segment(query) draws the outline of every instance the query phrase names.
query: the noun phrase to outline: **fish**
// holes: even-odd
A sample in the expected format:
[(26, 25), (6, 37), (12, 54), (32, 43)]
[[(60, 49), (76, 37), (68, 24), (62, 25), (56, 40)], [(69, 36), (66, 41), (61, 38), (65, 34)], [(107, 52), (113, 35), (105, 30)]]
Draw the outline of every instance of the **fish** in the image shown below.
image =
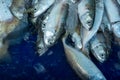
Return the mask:
[[(13, 2), (15, 2), (11, 0), (7, 0), (11, 3), (5, 2), (0, 1), (0, 9), (1, 7), (0, 12), (0, 51), (1, 57), (2, 55), (4, 59), (4, 56), (9, 56), (8, 48), (11, 43), (8, 41), (8, 38), (5, 38), (12, 33), (11, 37), (8, 37), (11, 39), (12, 38), (16, 36), (17, 39), (18, 37), (17, 38), (18, 35), (16, 34), (22, 34), (18, 32), (16, 33), (14, 33), (12, 32), (14, 32), (16, 28), (19, 29), (19, 27), (23, 27), (23, 25), (21, 25), (22, 23), (19, 18), (16, 18), (18, 17), (14, 15), (12, 10), (11, 9), (13, 5)], [(7, 57), (5, 59), (7, 60), (7, 58), (9, 59), (11, 57)], [(24, 19), (23, 22), (24, 24)]]
[(68, 6), (65, 0), (61, 0), (58, 4), (57, 2), (55, 6), (54, 4), (54, 6), (50, 13), (48, 17), (47, 23), (45, 25), (43, 33), (44, 31), (44, 39), (45, 43), (48, 47), (53, 45), (60, 36), (62, 34), (64, 25), (65, 23), (66, 15)]
[(80, 34), (80, 28), (78, 18), (78, 11), (77, 13), (78, 9), (78, 4), (77, 0), (75, 4), (75, 1), (71, 1), (70, 3), (69, 1), (69, 5), (68, 12), (66, 22), (65, 29), (68, 34), (71, 35), (72, 42), (76, 45), (74, 46), (78, 49), (81, 49), (82, 47), (81, 39)]
[[(48, 49), (48, 48), (45, 44), (44, 40), (44, 36), (42, 28), (42, 26), (45, 26), (43, 25), (39, 25), (42, 23), (38, 24), (37, 22), (38, 31), (37, 40), (37, 54), (38, 52), (39, 56), (42, 56)], [(38, 19), (39, 21), (39, 18)]]
[(82, 48), (83, 52), (88, 43), (91, 39), (96, 33), (99, 29), (101, 24), (104, 11), (104, 1), (102, 0), (95, 0), (95, 13), (94, 22), (92, 28), (90, 30), (86, 30), (83, 26), (81, 29), (81, 32), (82, 36), (81, 34), (82, 40), (82, 44), (83, 46)]
[[(10, 8), (10, 9), (14, 16), (18, 18), (20, 20), (24, 18), (27, 18), (27, 14), (25, 13), (26, 9), (26, 4), (27, 4), (25, 0), (13, 0), (12, 4)], [(25, 15), (26, 15), (26, 16), (25, 17)]]
[(17, 18), (12, 15), (12, 13), (7, 5), (6, 6), (4, 1), (3, 5), (1, 0), (0, 3), (1, 4), (0, 7), (1, 8), (3, 9), (0, 9), (0, 38), (3, 42), (3, 40), (10, 32), (12, 32), (18, 23), (19, 21)]
[(48, 47), (45, 43), (44, 38), (44, 34), (45, 26), (48, 20), (49, 15), (53, 7), (51, 7), (41, 16), (37, 17), (37, 23), (36, 21), (35, 26), (37, 30), (38, 35), (37, 36), (37, 43), (36, 41), (37, 47), (37, 52), (39, 55), (40, 56), (44, 55), (44, 54), (48, 49)]
[[(112, 26), (111, 25), (112, 29), (112, 30), (115, 36), (119, 38), (120, 38), (120, 18), (119, 7), (115, 4), (118, 3), (114, 0), (115, 1), (111, 0), (105, 0), (105, 9), (107, 13), (107, 15)], [(114, 14), (112, 13), (115, 12)], [(110, 5), (112, 6), (109, 6)]]
[(95, 8), (94, 10), (95, 6), (95, 0), (81, 0), (78, 5), (78, 10), (79, 18), (82, 24), (85, 29), (90, 30), (92, 28), (94, 20), (93, 21), (95, 13), (94, 12)]
[(105, 40), (105, 38), (101, 32), (98, 32), (90, 41), (90, 48), (91, 52), (95, 57), (98, 61), (102, 63), (106, 61), (108, 57), (108, 53), (107, 46)]
[(43, 13), (51, 6), (54, 4), (55, 0), (32, 0), (33, 12), (33, 17), (37, 17), (41, 15)]
[(71, 66), (82, 80), (106, 80), (106, 79), (102, 73), (91, 60), (86, 57), (81, 51), (79, 51), (71, 46), (67, 44), (66, 43), (66, 34), (62, 39), (63, 44), (65, 52), (65, 54), (69, 63)]
[[(72, 3), (70, 4), (69, 5), (68, 12), (66, 22), (66, 26), (65, 27), (66, 31), (70, 33), (71, 34), (73, 34), (74, 33), (76, 28), (78, 24), (78, 11), (77, 13), (78, 9), (78, 3)], [(69, 3), (70, 3), (70, 2), (69, 1)]]

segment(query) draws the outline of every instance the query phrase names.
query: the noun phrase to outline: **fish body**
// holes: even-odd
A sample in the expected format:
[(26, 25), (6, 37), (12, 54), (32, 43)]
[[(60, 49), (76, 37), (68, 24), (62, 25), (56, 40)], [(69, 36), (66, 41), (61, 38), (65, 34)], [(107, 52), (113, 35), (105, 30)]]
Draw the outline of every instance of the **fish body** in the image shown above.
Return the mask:
[[(112, 26), (111, 25), (112, 29), (112, 30), (114, 34), (116, 37), (120, 38), (120, 14), (119, 9), (116, 3), (118, 2), (111, 0), (105, 0), (105, 8), (110, 22)], [(114, 14), (112, 13), (115, 12)], [(109, 6), (110, 5), (112, 6)]]
[(106, 80), (104, 76), (100, 70), (96, 67), (94, 63), (90, 60), (80, 51), (79, 51), (76, 49), (67, 44), (66, 43), (66, 38), (63, 38), (62, 40), (63, 42), (65, 53), (69, 63), (70, 63), (71, 66), (82, 80)]
[(94, 0), (81, 0), (78, 6), (78, 8), (79, 18), (84, 28), (85, 26), (85, 29), (90, 30), (92, 27), (93, 23), (94, 19), (93, 21), (94, 17), (94, 12), (95, 8), (94, 10), (95, 5), (94, 7), (95, 3)]
[(78, 25), (78, 2), (76, 3), (69, 2), (69, 6), (68, 11), (66, 22), (66, 27), (65, 27), (67, 32), (69, 32), (69, 34), (73, 34), (75, 32), (76, 28)]
[(74, 0), (70, 1), (72, 2), (69, 2), (69, 6), (68, 13), (66, 21), (66, 28), (65, 26), (66, 31), (71, 37), (72, 41), (74, 44), (74, 45), (77, 49), (81, 49), (82, 47), (81, 39), (80, 34), (80, 28), (78, 18), (78, 2)]
[(60, 36), (62, 31), (63, 31), (63, 27), (65, 23), (65, 19), (67, 11), (67, 6), (66, 1), (62, 0), (59, 2), (61, 3), (56, 3), (58, 4), (54, 5), (53, 9), (52, 9), (50, 14), (49, 15), (47, 22), (44, 29), (44, 40), (46, 45), (49, 46), (53, 45), (55, 42)]

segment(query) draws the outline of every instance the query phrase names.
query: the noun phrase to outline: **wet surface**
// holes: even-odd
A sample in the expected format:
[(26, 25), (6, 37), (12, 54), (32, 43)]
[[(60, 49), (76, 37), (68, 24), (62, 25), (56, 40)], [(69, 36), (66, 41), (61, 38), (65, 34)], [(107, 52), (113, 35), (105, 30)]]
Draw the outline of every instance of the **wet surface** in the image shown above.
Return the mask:
[[(30, 35), (28, 39), (22, 40), (20, 44), (18, 44), (10, 46), (9, 51), (12, 57), (12, 62), (8, 64), (1, 64), (0, 67), (0, 80), (80, 80), (71, 68), (68, 63), (65, 56), (63, 46), (61, 41), (59, 41), (52, 47), (42, 56), (41, 57), (37, 56), (36, 51), (35, 43), (36, 39), (35, 34), (34, 35)], [(102, 64), (98, 63), (93, 57), (93, 60), (98, 67), (103, 73), (108, 80), (116, 80), (120, 78), (120, 47), (116, 45), (112, 45), (112, 50), (111, 54), (109, 58), (105, 63)]]

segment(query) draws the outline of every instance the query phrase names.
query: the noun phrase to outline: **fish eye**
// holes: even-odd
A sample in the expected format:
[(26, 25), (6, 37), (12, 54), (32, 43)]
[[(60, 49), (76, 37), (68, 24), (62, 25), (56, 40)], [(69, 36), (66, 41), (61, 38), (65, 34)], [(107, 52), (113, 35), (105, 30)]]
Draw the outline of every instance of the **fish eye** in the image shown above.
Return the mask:
[(34, 8), (35, 11), (38, 9)]

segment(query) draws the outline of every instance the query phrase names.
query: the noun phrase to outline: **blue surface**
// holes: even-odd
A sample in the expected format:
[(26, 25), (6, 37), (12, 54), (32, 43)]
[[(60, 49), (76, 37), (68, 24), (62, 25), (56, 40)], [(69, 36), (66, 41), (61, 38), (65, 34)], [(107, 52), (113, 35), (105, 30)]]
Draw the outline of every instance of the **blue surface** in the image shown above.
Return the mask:
[[(28, 40), (26, 41), (22, 40), (20, 44), (15, 44), (17, 45), (10, 46), (9, 51), (12, 57), (12, 63), (8, 64), (1, 64), (0, 67), (0, 80), (79, 80), (78, 76), (75, 73), (71, 68), (68, 63), (65, 56), (62, 43), (63, 42), (59, 41), (52, 47), (41, 57), (37, 56), (36, 51), (36, 45), (35, 43), (36, 39), (36, 35), (34, 34), (32, 35), (30, 35)], [(100, 69), (108, 80), (119, 80), (120, 76), (120, 61), (118, 52), (120, 49), (117, 45), (112, 45), (113, 51), (112, 49), (112, 53), (107, 61), (103, 64), (98, 63), (94, 58), (93, 60), (95, 63)], [(34, 68), (35, 64), (36, 65), (39, 64), (44, 68), (39, 72), (37, 72)]]

